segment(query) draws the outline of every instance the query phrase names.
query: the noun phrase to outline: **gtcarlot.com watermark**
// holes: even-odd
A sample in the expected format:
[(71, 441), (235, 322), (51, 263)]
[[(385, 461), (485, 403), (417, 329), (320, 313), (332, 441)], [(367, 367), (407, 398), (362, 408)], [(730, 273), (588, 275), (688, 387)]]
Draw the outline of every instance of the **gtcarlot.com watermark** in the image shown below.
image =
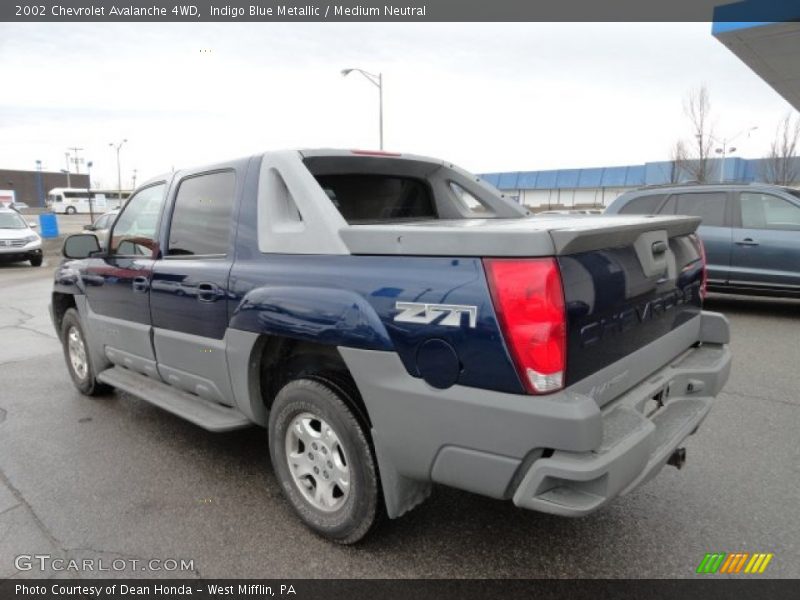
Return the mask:
[(136, 571), (163, 572), (177, 572), (194, 571), (194, 559), (146, 559), (124, 558), (107, 559), (99, 558), (70, 558), (54, 557), (48, 554), (22, 554), (15, 557), (14, 566), (19, 571), (30, 571), (35, 570), (61, 572), (113, 572)]

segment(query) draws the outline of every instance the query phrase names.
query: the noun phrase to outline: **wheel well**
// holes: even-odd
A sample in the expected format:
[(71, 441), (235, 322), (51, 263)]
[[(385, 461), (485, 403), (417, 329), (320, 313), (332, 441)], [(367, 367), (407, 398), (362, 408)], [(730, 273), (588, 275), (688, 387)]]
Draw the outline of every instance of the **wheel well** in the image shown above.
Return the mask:
[(53, 314), (57, 332), (60, 338), (61, 326), (64, 315), (69, 308), (76, 308), (75, 300), (73, 295), (57, 292), (52, 293), (52, 300)]
[(371, 427), (369, 415), (357, 386), (338, 350), (335, 346), (321, 344), (313, 342), (273, 336), (262, 336), (258, 341), (254, 350), (258, 359), (255, 363), (258, 367), (258, 379), (261, 397), (267, 410), (271, 408), (277, 394), (289, 381), (301, 378), (316, 379), (335, 389), (349, 406), (359, 420), (369, 431)]

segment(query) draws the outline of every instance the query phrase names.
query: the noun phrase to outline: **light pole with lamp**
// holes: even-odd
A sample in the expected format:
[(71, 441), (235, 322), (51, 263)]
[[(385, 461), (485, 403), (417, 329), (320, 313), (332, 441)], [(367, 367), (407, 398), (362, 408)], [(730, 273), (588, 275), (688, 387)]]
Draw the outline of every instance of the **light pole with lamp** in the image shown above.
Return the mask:
[(62, 169), (59, 171), (63, 174), (66, 174), (67, 184), (67, 188), (71, 188), (70, 171), (68, 170)]
[(88, 200), (89, 204), (90, 219), (90, 223), (94, 223), (94, 214), (93, 195), (91, 191), (91, 169), (93, 165), (93, 161), (86, 161), (87, 171), (87, 176), (88, 180), (87, 185)]
[(116, 154), (118, 175), (118, 202), (121, 202), (121, 178), (120, 155), (120, 151), (122, 147), (127, 141), (127, 139), (123, 139), (119, 144), (109, 143), (109, 146), (116, 150)]
[(39, 206), (44, 207), (45, 205), (43, 194), (42, 171), (42, 161), (37, 159), (35, 162), (36, 164), (36, 184), (37, 202)]
[[(719, 182), (724, 183), (724, 170), (726, 157), (738, 149), (734, 146), (729, 145), (743, 134), (748, 132), (748, 138), (750, 133), (758, 128), (757, 125), (742, 130), (730, 138), (723, 138), (721, 141), (721, 145), (714, 150), (716, 154), (721, 155), (720, 173)], [(713, 138), (711, 140), (719, 143), (720, 141)]]
[(367, 80), (378, 88), (379, 94), (379, 149), (383, 150), (384, 146), (383, 141), (383, 96), (382, 73), (374, 74), (363, 70), (359, 68), (348, 68), (341, 71), (342, 76), (346, 76), (355, 71), (364, 76)]

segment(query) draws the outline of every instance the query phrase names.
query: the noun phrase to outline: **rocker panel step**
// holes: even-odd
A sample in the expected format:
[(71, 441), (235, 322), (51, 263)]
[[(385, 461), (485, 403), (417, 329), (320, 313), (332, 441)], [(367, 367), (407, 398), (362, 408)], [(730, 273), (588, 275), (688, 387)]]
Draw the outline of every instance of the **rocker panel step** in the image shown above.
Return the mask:
[(224, 432), (244, 428), (253, 424), (248, 418), (236, 409), (224, 406), (183, 391), (167, 384), (125, 368), (117, 366), (102, 372), (97, 376), (98, 380), (144, 400), (203, 428), (213, 432)]

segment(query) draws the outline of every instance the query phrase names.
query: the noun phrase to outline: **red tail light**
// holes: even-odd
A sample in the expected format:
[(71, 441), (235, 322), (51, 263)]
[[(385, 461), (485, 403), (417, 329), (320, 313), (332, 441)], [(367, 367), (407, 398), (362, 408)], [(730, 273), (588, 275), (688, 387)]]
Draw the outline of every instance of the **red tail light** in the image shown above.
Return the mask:
[(707, 294), (707, 282), (708, 278), (707, 269), (707, 259), (706, 254), (702, 240), (695, 234), (691, 234), (691, 238), (695, 244), (698, 250), (702, 264), (702, 270), (700, 294), (701, 299), (705, 299)]
[(566, 319), (563, 289), (559, 270), (555, 259), (551, 258), (536, 259), (485, 259), (484, 263), (493, 303), (503, 334), (521, 378), (529, 394), (543, 394), (563, 389), (566, 369)]

